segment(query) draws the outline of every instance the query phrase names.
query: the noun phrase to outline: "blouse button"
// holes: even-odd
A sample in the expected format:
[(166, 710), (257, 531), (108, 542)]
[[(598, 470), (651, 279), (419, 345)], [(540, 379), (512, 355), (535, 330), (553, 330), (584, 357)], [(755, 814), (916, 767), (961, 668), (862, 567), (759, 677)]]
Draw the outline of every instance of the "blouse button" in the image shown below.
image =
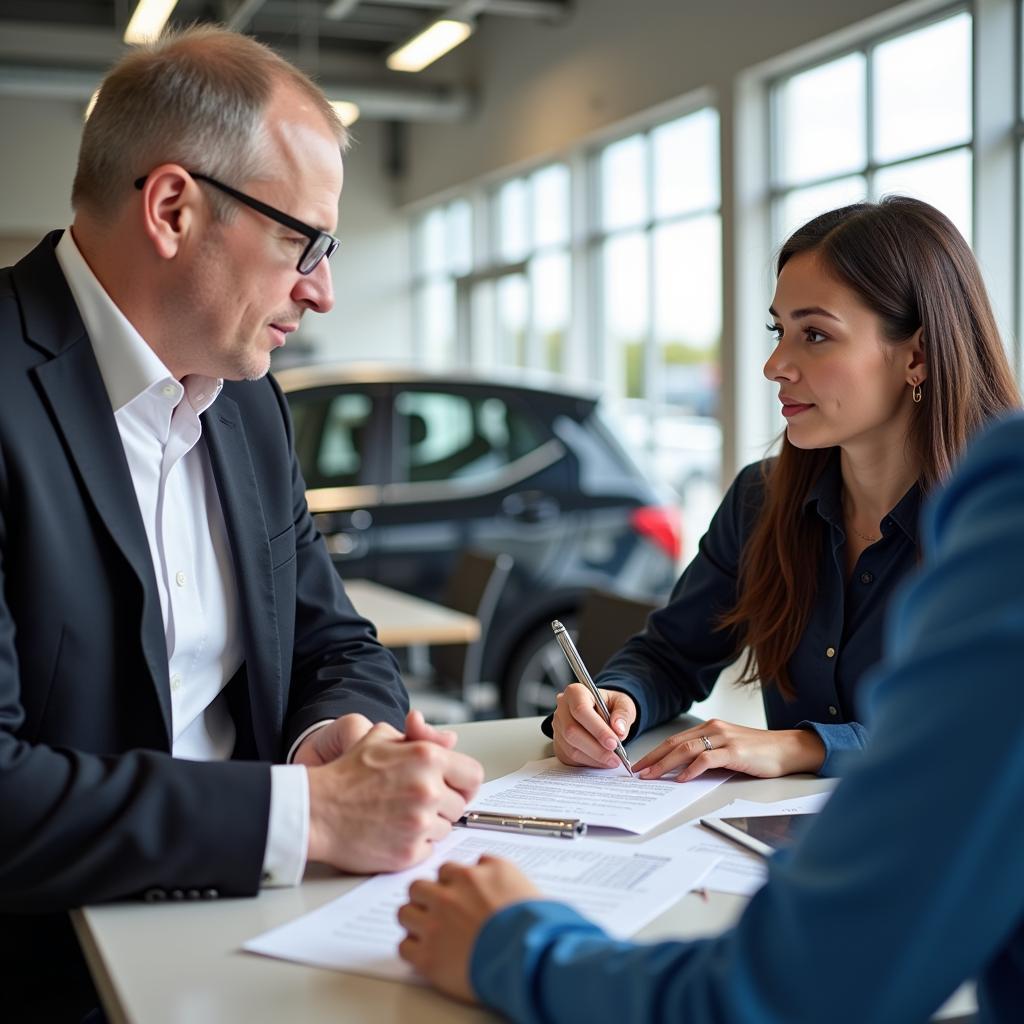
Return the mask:
[(834, 657), (836, 652), (835, 653), (835, 648), (830, 646), (826, 649), (825, 653), (826, 657), (830, 659)]
[(836, 706), (832, 705), (828, 705), (828, 711), (829, 715), (834, 717), (838, 714), (838, 710)]
[(873, 581), (874, 577), (872, 573), (865, 571), (860, 575), (860, 581), (864, 584), (869, 584)]

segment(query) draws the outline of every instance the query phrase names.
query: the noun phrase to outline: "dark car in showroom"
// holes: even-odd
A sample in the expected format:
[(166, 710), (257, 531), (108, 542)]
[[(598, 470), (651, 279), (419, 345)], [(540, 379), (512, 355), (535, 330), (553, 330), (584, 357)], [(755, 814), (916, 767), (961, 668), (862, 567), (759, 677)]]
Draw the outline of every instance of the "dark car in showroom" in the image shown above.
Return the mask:
[(621, 446), (602, 417), (596, 394), (566, 389), (564, 382), (542, 388), (497, 378), (346, 364), (285, 369), (276, 374), (292, 410), (297, 454), (305, 476), (309, 506), (342, 578), (364, 578), (432, 600), (439, 600), (461, 552), (468, 550), (508, 554), (515, 560), (484, 642), (480, 678), (499, 684), (503, 711), (510, 715), (538, 714), (551, 708), (554, 694), (552, 665), (565, 666), (548, 624), (556, 617), (572, 627), (583, 595), (594, 588), (649, 600), (663, 600), (675, 579), (680, 551), (679, 507), (647, 480)]

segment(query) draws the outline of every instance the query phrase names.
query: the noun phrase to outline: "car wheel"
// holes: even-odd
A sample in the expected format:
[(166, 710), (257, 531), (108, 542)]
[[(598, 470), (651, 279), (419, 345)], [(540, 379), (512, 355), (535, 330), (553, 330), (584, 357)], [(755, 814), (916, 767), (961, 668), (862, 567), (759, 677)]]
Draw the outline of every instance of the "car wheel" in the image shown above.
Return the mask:
[[(509, 717), (525, 717), (548, 714), (554, 710), (556, 694), (572, 681), (571, 669), (547, 622), (525, 634), (505, 675), (502, 690), (503, 713)], [(577, 634), (577, 618), (575, 612), (566, 612), (559, 617), (574, 640)]]

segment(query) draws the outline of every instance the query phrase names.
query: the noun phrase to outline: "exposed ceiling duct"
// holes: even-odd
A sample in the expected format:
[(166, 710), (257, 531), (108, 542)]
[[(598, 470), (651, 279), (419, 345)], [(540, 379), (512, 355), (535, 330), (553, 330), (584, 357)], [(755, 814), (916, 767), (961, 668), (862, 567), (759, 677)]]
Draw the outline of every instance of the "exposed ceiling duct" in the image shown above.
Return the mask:
[[(569, 9), (568, 0), (178, 0), (171, 15), (171, 26), (215, 20), (260, 39), (316, 78), (330, 98), (357, 103), (363, 119), (418, 122), (457, 121), (471, 114), (473, 96), (470, 86), (457, 78), (441, 85), (435, 73), (429, 85), (406, 73), (388, 70), (387, 56), (438, 20), (453, 19), (475, 24), (482, 18), (524, 18), (550, 23), (564, 19)], [(107, 68), (126, 50), (122, 35), (137, 0), (0, 0), (0, 95), (48, 97), (87, 103)]]

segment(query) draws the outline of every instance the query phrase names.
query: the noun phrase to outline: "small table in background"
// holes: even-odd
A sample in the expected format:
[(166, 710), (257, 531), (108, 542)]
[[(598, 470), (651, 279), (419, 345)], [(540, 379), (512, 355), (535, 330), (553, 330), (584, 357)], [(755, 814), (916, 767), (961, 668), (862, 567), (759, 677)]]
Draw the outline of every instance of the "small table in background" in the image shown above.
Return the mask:
[(345, 580), (345, 589), (357, 611), (376, 626), (380, 642), (388, 647), (409, 647), (423, 645), (466, 644), (474, 642), (480, 635), (480, 623), (475, 617), (365, 579)]

